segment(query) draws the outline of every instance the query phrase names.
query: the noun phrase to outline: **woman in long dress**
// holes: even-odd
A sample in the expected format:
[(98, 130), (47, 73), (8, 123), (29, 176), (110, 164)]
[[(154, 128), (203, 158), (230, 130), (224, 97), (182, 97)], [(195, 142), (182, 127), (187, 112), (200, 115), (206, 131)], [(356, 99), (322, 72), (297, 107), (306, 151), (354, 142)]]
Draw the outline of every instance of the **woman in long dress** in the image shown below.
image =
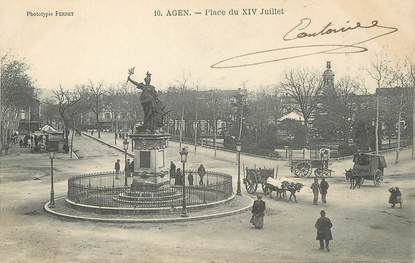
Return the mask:
[(251, 218), (250, 223), (254, 225), (256, 229), (262, 229), (263, 227), (263, 221), (265, 209), (265, 203), (260, 195), (258, 195), (257, 198), (257, 200), (255, 200), (252, 208), (252, 214), (253, 214)]

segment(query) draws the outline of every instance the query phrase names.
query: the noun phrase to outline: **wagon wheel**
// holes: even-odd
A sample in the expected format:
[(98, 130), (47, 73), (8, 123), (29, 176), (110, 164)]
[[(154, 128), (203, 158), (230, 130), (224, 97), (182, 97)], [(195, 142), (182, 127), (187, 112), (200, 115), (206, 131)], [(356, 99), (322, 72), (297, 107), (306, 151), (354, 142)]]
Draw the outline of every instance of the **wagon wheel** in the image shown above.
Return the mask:
[(247, 175), (245, 182), (245, 187), (248, 193), (250, 194), (254, 194), (256, 191), (258, 183), (257, 184), (256, 173), (254, 172), (248, 172)]
[(294, 168), (294, 174), (298, 177), (304, 177), (310, 174), (311, 172), (311, 165), (309, 163), (305, 162), (299, 162)]
[(381, 183), (382, 180), (383, 182), (383, 172), (380, 170), (378, 168), (375, 172), (373, 179), (373, 182), (375, 186), (379, 186)]
[(317, 177), (326, 177), (328, 175), (328, 171), (325, 169), (320, 168), (316, 168), (314, 171), (314, 175)]

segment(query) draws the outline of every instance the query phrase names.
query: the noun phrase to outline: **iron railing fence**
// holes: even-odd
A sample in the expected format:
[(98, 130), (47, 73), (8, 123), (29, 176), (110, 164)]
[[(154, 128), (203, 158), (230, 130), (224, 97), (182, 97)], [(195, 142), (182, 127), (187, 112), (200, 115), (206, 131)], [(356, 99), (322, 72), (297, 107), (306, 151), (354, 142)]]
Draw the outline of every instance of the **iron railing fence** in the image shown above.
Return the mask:
[[(178, 207), (182, 205), (183, 186), (174, 184), (176, 179), (172, 178), (170, 187), (164, 187), (157, 192), (131, 192), (130, 187), (134, 177), (127, 176), (122, 172), (118, 175), (113, 172), (102, 172), (98, 173), (85, 174), (73, 177), (68, 180), (68, 188), (67, 199), (73, 202), (80, 204), (102, 207), (122, 207), (145, 208), (170, 207)], [(227, 199), (233, 195), (232, 177), (226, 174), (215, 172), (207, 171), (201, 182), (196, 170), (190, 170), (186, 172), (185, 180), (186, 184), (186, 202), (188, 206), (193, 205), (206, 204)], [(193, 185), (189, 184), (188, 176), (188, 172), (192, 172), (194, 177), (193, 181)]]

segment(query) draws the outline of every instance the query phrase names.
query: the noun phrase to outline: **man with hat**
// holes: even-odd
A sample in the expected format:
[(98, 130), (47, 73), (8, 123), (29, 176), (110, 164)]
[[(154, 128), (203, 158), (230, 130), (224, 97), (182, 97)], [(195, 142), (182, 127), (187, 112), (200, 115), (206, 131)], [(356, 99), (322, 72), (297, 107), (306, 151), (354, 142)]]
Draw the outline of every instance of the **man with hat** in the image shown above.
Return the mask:
[(262, 197), (263, 196), (259, 195), (257, 196), (257, 200), (255, 200), (252, 209), (252, 214), (253, 214), (251, 218), (250, 223), (254, 225), (256, 229), (262, 229), (263, 227), (263, 220), (265, 209), (265, 203), (262, 199)]
[(314, 198), (313, 199), (313, 204), (316, 205), (317, 205), (318, 201), (318, 198), (320, 190), (320, 186), (317, 178), (315, 178), (313, 183), (310, 188), (312, 189)]
[(317, 229), (317, 233), (316, 240), (319, 240), (320, 244), (320, 250), (324, 250), (324, 245), (328, 252), (329, 250), (330, 252), (329, 245), (329, 240), (332, 240), (332, 234), (331, 232), (332, 224), (329, 218), (328, 218), (324, 215), (326, 214), (324, 210), (321, 210), (320, 214), (321, 216), (317, 221), (315, 224), (315, 228)]

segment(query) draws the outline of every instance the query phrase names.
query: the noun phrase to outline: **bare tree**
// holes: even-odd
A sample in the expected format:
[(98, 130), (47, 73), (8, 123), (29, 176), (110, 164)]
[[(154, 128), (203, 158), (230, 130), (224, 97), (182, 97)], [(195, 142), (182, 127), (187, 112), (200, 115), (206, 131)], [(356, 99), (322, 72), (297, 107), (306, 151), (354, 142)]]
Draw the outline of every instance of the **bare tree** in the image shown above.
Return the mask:
[(281, 83), (281, 88), (283, 93), (287, 98), (288, 100), (292, 99), (294, 101), (295, 109), (303, 115), (304, 121), (304, 126), (306, 139), (306, 143), (309, 143), (308, 124), (311, 117), (315, 112), (318, 106), (318, 96), (322, 93), (323, 83), (322, 78), (320, 73), (309, 71), (303, 69), (301, 70), (292, 70), (285, 74), (285, 79)]
[(95, 115), (98, 134), (98, 138), (101, 138), (101, 128), (100, 119), (99, 117), (103, 110), (103, 102), (102, 104), (103, 97), (106, 93), (106, 91), (104, 87), (103, 86), (103, 82), (101, 82), (96, 85), (90, 79), (90, 83), (87, 90), (88, 92), (88, 99), (90, 104), (89, 105), (91, 110), (94, 114)]
[(53, 91), (54, 96), (57, 100), (58, 104), (58, 110), (61, 118), (64, 125), (64, 137), (67, 143), (68, 140), (70, 123), (73, 120), (76, 113), (76, 106), (81, 100), (81, 94), (77, 91), (65, 90), (60, 84), (58, 89)]
[[(376, 81), (377, 89), (391, 87), (395, 81), (395, 76), (393, 73), (391, 66), (391, 62), (386, 55), (382, 54), (377, 54), (375, 60), (371, 64), (370, 69), (366, 69), (367, 72), (372, 79)], [(375, 144), (376, 152), (378, 155), (379, 151), (379, 108), (380, 100), (379, 95), (376, 91), (376, 108), (375, 139)]]

